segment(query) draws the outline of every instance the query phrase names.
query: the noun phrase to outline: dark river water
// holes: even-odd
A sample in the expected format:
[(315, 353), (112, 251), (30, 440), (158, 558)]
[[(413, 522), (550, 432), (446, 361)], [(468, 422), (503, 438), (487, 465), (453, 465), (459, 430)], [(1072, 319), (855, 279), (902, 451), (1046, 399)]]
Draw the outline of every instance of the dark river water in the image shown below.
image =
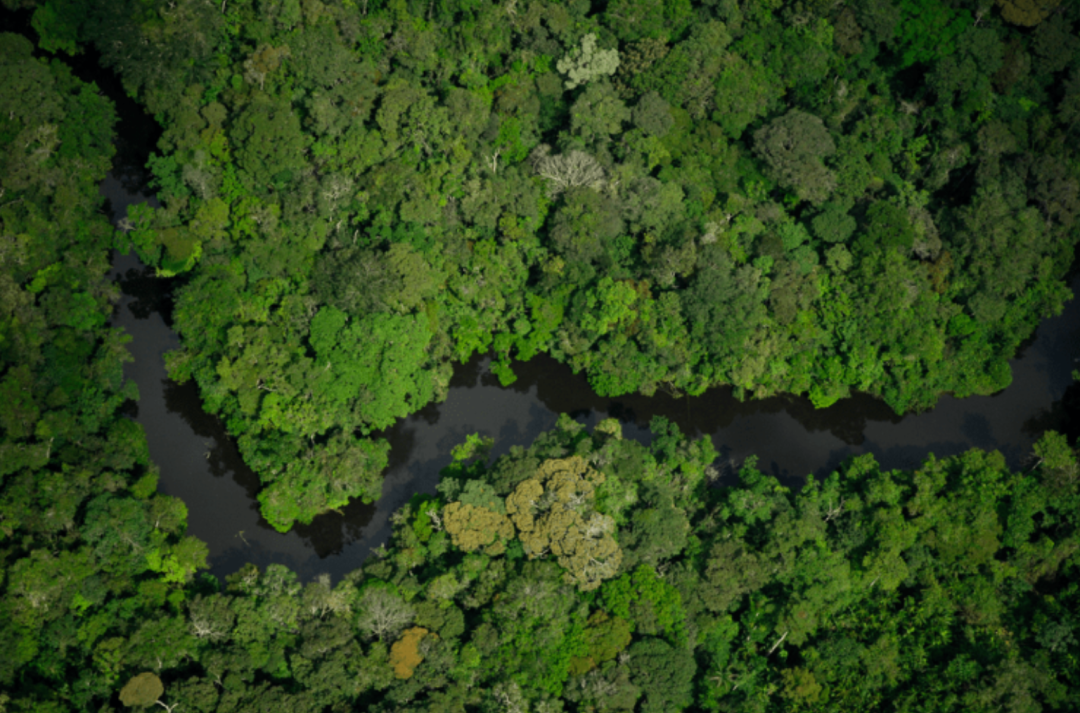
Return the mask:
[[(1046, 321), (1020, 357), (1013, 361), (1013, 385), (993, 397), (943, 398), (933, 411), (899, 418), (882, 402), (859, 395), (818, 411), (804, 398), (782, 397), (743, 403), (732, 398), (729, 388), (716, 388), (697, 398), (627, 396), (613, 399), (598, 397), (584, 379), (546, 356), (515, 366), (519, 382), (503, 389), (480, 357), (457, 367), (448, 398), (400, 421), (384, 434), (392, 445), (391, 462), (384, 481), (382, 498), (373, 505), (356, 503), (281, 535), (258, 515), (258, 478), (245, 466), (218, 419), (203, 413), (195, 384), (177, 385), (165, 376), (162, 353), (179, 345), (162, 314), (161, 283), (145, 272), (133, 257), (118, 256), (115, 262), (125, 294), (113, 322), (131, 333), (134, 362), (125, 366), (126, 375), (138, 384), (141, 396), (135, 417), (146, 429), (151, 456), (161, 469), (160, 491), (183, 499), (189, 506), (189, 532), (209, 543), (212, 571), (222, 577), (246, 562), (287, 564), (306, 578), (326, 571), (337, 577), (355, 568), (390, 534), (388, 516), (415, 492), (434, 492), (439, 470), (449, 462), (449, 449), (476, 431), (496, 438), (495, 456), (515, 445), (527, 445), (566, 411), (588, 425), (610, 416), (621, 419), (625, 435), (646, 440), (648, 422), (655, 413), (665, 415), (693, 436), (709, 435), (720, 453), (726, 482), (733, 482), (733, 470), (746, 456), (758, 454), (760, 468), (795, 486), (808, 474), (826, 475), (848, 455), (871, 452), (885, 468), (916, 466), (929, 452), (943, 457), (975, 447), (1002, 450), (1013, 468), (1024, 464), (1034, 440), (1046, 427), (1062, 427), (1063, 405), (1080, 336), (1080, 307), (1072, 300), (1062, 315)], [(109, 179), (102, 189), (113, 195), (119, 184)]]
[[(287, 564), (306, 578), (326, 571), (337, 577), (357, 567), (390, 534), (388, 516), (415, 492), (434, 492), (439, 470), (448, 463), (450, 448), (475, 431), (496, 438), (495, 456), (516, 444), (527, 445), (564, 411), (589, 425), (612, 415), (623, 421), (625, 435), (646, 440), (646, 426), (653, 415), (661, 414), (676, 422), (689, 436), (709, 435), (721, 455), (725, 482), (734, 482), (734, 470), (747, 455), (758, 454), (760, 468), (796, 485), (808, 474), (825, 475), (849, 455), (870, 452), (887, 468), (914, 467), (930, 452), (943, 457), (974, 447), (1002, 450), (1013, 468), (1026, 463), (1033, 441), (1045, 428), (1064, 426), (1066, 405), (1077, 398), (1070, 375), (1080, 351), (1080, 306), (1072, 300), (1062, 315), (1045, 321), (1034, 339), (1012, 363), (1013, 385), (996, 395), (958, 400), (945, 396), (932, 412), (899, 418), (882, 402), (858, 395), (818, 411), (805, 398), (783, 397), (744, 403), (734, 400), (729, 389), (717, 388), (695, 398), (629, 396), (612, 399), (597, 397), (584, 378), (544, 356), (514, 367), (519, 381), (509, 388), (500, 388), (485, 359), (477, 358), (457, 368), (448, 399), (401, 421), (385, 433), (393, 447), (380, 501), (372, 505), (354, 503), (285, 534), (277, 533), (257, 514), (258, 479), (246, 468), (218, 419), (203, 413), (195, 384), (177, 385), (166, 377), (162, 356), (179, 343), (168, 323), (170, 282), (153, 278), (133, 256), (116, 256), (113, 267), (125, 294), (112, 321), (134, 337), (129, 347), (135, 359), (124, 371), (139, 387), (141, 397), (132, 414), (146, 430), (151, 455), (161, 472), (159, 491), (182, 498), (189, 507), (189, 532), (209, 543), (212, 572), (222, 577), (246, 562)], [(129, 204), (150, 200), (142, 167), (160, 129), (122, 93), (114, 77), (94, 67), (92, 54), (79, 60), (76, 73), (97, 83), (116, 102), (122, 119), (117, 134), (116, 168), (100, 186), (116, 219), (123, 216)], [(1080, 279), (1072, 280), (1073, 291), (1080, 290)]]

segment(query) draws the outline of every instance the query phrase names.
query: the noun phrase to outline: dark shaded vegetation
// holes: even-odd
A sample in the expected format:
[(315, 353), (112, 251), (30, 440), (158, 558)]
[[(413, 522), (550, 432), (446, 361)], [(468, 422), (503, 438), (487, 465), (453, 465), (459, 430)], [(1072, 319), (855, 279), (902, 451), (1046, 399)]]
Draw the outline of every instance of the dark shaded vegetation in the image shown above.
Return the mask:
[[(1069, 294), (1063, 278), (1077, 243), (1080, 5), (1052, 1), (4, 0), (32, 10), (41, 55), (92, 46), (165, 129), (149, 164), (163, 207), (134, 206), (115, 232), (102, 213), (97, 186), (113, 158), (115, 109), (62, 62), (34, 56), (30, 42), (0, 33), (0, 711), (115, 710), (119, 706), (178, 706), (177, 711), (1066, 710), (1080, 694), (1080, 477), (1068, 440), (1051, 430), (1038, 442), (1030, 468), (1010, 473), (998, 453), (976, 452), (883, 473), (868, 455), (795, 493), (757, 470), (752, 459), (740, 469), (741, 485), (709, 489), (715, 452), (657, 418), (649, 447), (621, 437), (617, 422), (586, 431), (567, 417), (530, 447), (490, 462), (478, 436), (455, 449), (435, 497), (418, 496), (397, 513), (390, 546), (335, 586), (327, 577), (304, 585), (283, 566), (245, 567), (222, 583), (198, 572), (205, 567), (206, 545), (186, 535), (186, 505), (157, 491), (142, 429), (127, 417), (138, 394), (122, 377), (126, 336), (107, 325), (118, 290), (106, 277), (111, 248), (135, 249), (160, 277), (181, 275), (173, 315), (184, 346), (169, 357), (171, 375), (194, 382), (209, 413), (220, 416), (260, 481), (262, 512), (280, 530), (358, 498), (371, 500), (389, 458), (385, 441), (370, 436), (446, 394), (454, 363), (491, 351), (498, 379), (513, 382), (513, 361), (547, 353), (583, 372), (599, 394), (699, 393), (722, 383), (748, 397), (807, 392), (817, 407), (866, 391), (899, 413), (932, 407), (938, 396), (994, 393), (1009, 383), (1008, 359)], [(1030, 425), (1033, 432), (1061, 424), (1061, 413)]]
[(386, 444), (366, 436), (446, 395), (452, 364), (491, 351), (500, 380), (513, 382), (513, 362), (545, 352), (583, 372), (600, 395), (700, 392), (727, 383), (745, 397), (806, 393), (820, 407), (860, 390), (881, 398), (899, 414), (932, 407), (940, 394), (990, 394), (1010, 383), (1008, 361), (1042, 318), (1060, 310), (1076, 237), (1079, 180), (1075, 168), (1080, 83), (1075, 3), (900, 0), (853, 3), (623, 0), (598, 6), (585, 2), (273, 2), (87, 3), (53, 0), (36, 6), (33, 23), (47, 49), (71, 51), (89, 42), (165, 129), (150, 164), (164, 208), (133, 207), (124, 228), (138, 254), (162, 275), (187, 274), (177, 297), (176, 324), (184, 346), (169, 359), (173, 378), (197, 380), (207, 410), (222, 417), (263, 484), (263, 514), (281, 530), (357, 497), (371, 500), (386, 462)]

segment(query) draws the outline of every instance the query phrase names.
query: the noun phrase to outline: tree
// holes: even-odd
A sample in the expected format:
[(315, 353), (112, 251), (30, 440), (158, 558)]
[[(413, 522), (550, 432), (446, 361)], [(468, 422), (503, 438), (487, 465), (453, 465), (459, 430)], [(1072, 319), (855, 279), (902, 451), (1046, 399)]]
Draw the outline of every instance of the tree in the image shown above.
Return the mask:
[(716, 245), (709, 245), (703, 250), (698, 262), (698, 269), (681, 297), (682, 308), (689, 319), (691, 338), (706, 351), (711, 362), (721, 369), (733, 367), (755, 331), (767, 316), (765, 301), (768, 296), (768, 281), (759, 268), (749, 265), (735, 266), (726, 251)]
[(671, 130), (675, 123), (671, 113), (671, 107), (657, 92), (651, 91), (644, 94), (633, 108), (632, 115), (634, 125), (651, 135), (662, 138)]
[(820, 239), (828, 243), (845, 243), (855, 232), (857, 225), (856, 220), (848, 214), (849, 207), (842, 203), (830, 202), (825, 204), (820, 212), (810, 222), (815, 235)]
[(236, 615), (229, 605), (229, 598), (221, 596), (198, 596), (189, 604), (188, 609), (189, 630), (196, 638), (217, 641), (227, 639), (236, 619)]
[(472, 551), (482, 547), (487, 554), (495, 555), (500, 554), (505, 550), (505, 543), (514, 537), (515, 532), (511, 522), (507, 516), (486, 507), (478, 506), (463, 502), (452, 502), (445, 507), (442, 515), (445, 527), (455, 546), (466, 551)]
[(1002, 18), (1013, 24), (1029, 27), (1037, 25), (1049, 16), (1062, 0), (996, 0), (996, 4), (1000, 7)]
[(566, 154), (550, 155), (550, 147), (542, 144), (532, 155), (533, 166), (538, 174), (549, 181), (550, 191), (555, 195), (570, 188), (587, 186), (595, 189), (601, 186), (605, 177), (604, 171), (595, 158), (579, 150), (573, 150)]
[(936, 61), (956, 51), (958, 38), (972, 25), (972, 17), (967, 11), (954, 11), (947, 5), (931, 0), (908, 0), (900, 4), (902, 15), (897, 27), (896, 43), (901, 50), (903, 66), (907, 67), (919, 62), (927, 62)]
[(566, 459), (552, 459), (542, 463), (535, 476), (520, 483), (506, 500), (506, 511), (516, 527), (525, 552), (531, 558), (541, 557), (549, 551), (557, 556), (559, 564), (566, 570), (565, 579), (585, 591), (597, 588), (603, 580), (612, 577), (617, 572), (623, 554), (612, 535), (615, 528), (613, 519), (592, 510), (596, 486), (604, 482), (605, 476), (589, 467), (581, 457), (574, 456)]
[(262, 99), (253, 103), (238, 117), (230, 135), (238, 148), (237, 157), (251, 190), (261, 194), (277, 186), (283, 186), (294, 180), (305, 165), (303, 154), (309, 141), (302, 133), (299, 119), (290, 106), (282, 101)]
[(799, 198), (820, 205), (825, 201), (836, 185), (835, 176), (824, 165), (822, 160), (836, 152), (836, 145), (820, 118), (794, 108), (754, 133), (754, 151), (766, 164), (770, 175), (782, 186), (794, 189)]
[(347, 314), (361, 315), (379, 311), (389, 311), (390, 294), (401, 286), (396, 275), (387, 265), (385, 255), (379, 252), (351, 247), (321, 253), (315, 264), (313, 275), (314, 290), (321, 301)]
[[(611, 256), (611, 246), (625, 231), (625, 224), (622, 218), (620, 203), (608, 195), (586, 188), (569, 189), (551, 221), (551, 243), (561, 256), (574, 267), (576, 263), (604, 265)], [(590, 274), (583, 267), (577, 267), (583, 277)]]
[(419, 650), (421, 642), (428, 636), (438, 637), (421, 627), (413, 627), (404, 631), (401, 636), (391, 647), (389, 661), (394, 670), (395, 677), (399, 679), (408, 679), (413, 676), (415, 668), (424, 660)]
[(602, 76), (614, 74), (619, 65), (619, 53), (616, 49), (600, 50), (597, 46), (597, 38), (595, 33), (588, 33), (582, 38), (580, 47), (575, 47), (565, 56), (557, 62), (556, 66), (559, 72), (567, 76), (565, 84), (566, 89), (572, 89)]
[(589, 656), (574, 659), (571, 663), (571, 674), (579, 675), (595, 668), (599, 665), (612, 660), (630, 644), (632, 628), (630, 623), (618, 617), (611, 617), (602, 610), (597, 610), (589, 617), (588, 626), (585, 630), (584, 634)]
[(623, 124), (631, 118), (631, 112), (617, 95), (609, 81), (590, 83), (570, 108), (571, 131), (589, 145), (595, 144), (602, 145), (608, 141), (611, 135), (621, 133)]
[(275, 47), (268, 45), (262, 45), (255, 50), (249, 59), (244, 62), (244, 79), (250, 83), (258, 85), (260, 90), (264, 89), (267, 76), (276, 70), (280, 65), (282, 60), (290, 56), (289, 46)]
[[(295, 522), (310, 523), (314, 517), (331, 509), (343, 507), (354, 497), (370, 501), (381, 491), (381, 476), (388, 462), (389, 444), (384, 440), (361, 439), (337, 431), (319, 445), (306, 444), (296, 433), (279, 439), (264, 433), (261, 442), (246, 436), (241, 442), (241, 450), (246, 460), (259, 464), (274, 463), (275, 477), (258, 495), (262, 514), (275, 529), (283, 532), (289, 530)], [(258, 455), (250, 449), (271, 447)], [(273, 449), (276, 440), (281, 450)]]
[(689, 0), (666, 1), (660, 0), (614, 0), (607, 5), (604, 16), (608, 25), (624, 43), (644, 38), (661, 39), (673, 39), (680, 35), (693, 16), (693, 9)]
[(877, 250), (899, 250), (903, 252), (909, 251), (914, 243), (915, 234), (907, 212), (900, 208), (884, 201), (877, 201), (867, 211), (868, 224), (854, 243), (859, 252), (866, 253)]
[(784, 94), (783, 79), (767, 66), (753, 62), (740, 54), (732, 53), (726, 59), (723, 67), (716, 80), (713, 101), (716, 110), (711, 119), (720, 125), (728, 136), (735, 138), (740, 137), (748, 126), (759, 117), (765, 115)]
[(692, 703), (692, 689), (696, 666), (694, 659), (690, 652), (680, 648), (675, 648), (660, 639), (649, 637), (636, 642), (628, 649), (630, 670), (633, 682), (642, 688), (644, 700), (641, 710), (647, 713), (657, 713), (669, 711), (682, 711)]
[(127, 707), (146, 707), (156, 702), (164, 692), (164, 687), (159, 677), (151, 672), (145, 672), (132, 677), (120, 691), (119, 696), (122, 703)]
[(624, 558), (628, 566), (640, 561), (655, 566), (685, 549), (690, 528), (685, 512), (672, 506), (662, 495), (657, 499), (662, 502), (662, 506), (636, 510), (631, 519), (631, 532), (621, 537), (620, 544), (625, 553)]
[[(313, 378), (315, 392), (325, 406), (336, 412), (353, 412), (365, 431), (387, 427), (395, 421), (434, 399), (439, 378), (438, 373), (426, 369), (428, 361), (427, 347), (432, 335), (426, 318), (412, 315), (375, 314), (350, 321), (349, 316), (334, 307), (323, 307), (311, 321), (310, 341), (316, 353)], [(272, 415), (273, 423), (288, 427), (290, 421), (284, 411), (282, 416)]]
[(414, 610), (389, 588), (382, 586), (373, 586), (365, 588), (358, 604), (357, 626), (363, 631), (384, 641), (394, 637), (406, 625), (413, 620)]
[(1065, 436), (1054, 431), (1046, 431), (1033, 446), (1033, 452), (1040, 462), (1040, 472), (1052, 491), (1061, 495), (1072, 492), (1080, 478), (1080, 468), (1077, 464), (1075, 455)]

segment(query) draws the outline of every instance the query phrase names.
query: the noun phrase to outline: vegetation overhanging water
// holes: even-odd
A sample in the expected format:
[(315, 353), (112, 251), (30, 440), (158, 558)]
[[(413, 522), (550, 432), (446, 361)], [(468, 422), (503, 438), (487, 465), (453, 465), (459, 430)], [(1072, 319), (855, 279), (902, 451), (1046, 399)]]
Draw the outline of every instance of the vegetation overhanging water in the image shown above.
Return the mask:
[[(1064, 300), (1080, 199), (1073, 149), (1080, 92), (1080, 9), (1048, 0), (968, 8), (962, 0), (878, 0), (864, 4), (583, 2), (197, 2), (7, 0), (32, 7), (38, 45), (0, 33), (0, 306), (0, 709), (101, 711), (117, 705), (205, 711), (511, 711), (1066, 710), (1079, 689), (1080, 469), (1068, 436), (1068, 374), (1080, 317), (1075, 307), (1033, 329)], [(115, 105), (44, 52), (72, 52), (94, 42), (130, 93), (159, 117), (111, 140)], [(147, 179), (138, 145), (157, 144), (148, 165), (162, 202), (138, 193)], [(111, 265), (127, 296), (107, 280), (109, 247), (138, 252)], [(143, 115), (108, 76), (121, 114)], [(103, 184), (119, 233), (96, 213)], [(375, 508), (320, 514), (384, 494)]]

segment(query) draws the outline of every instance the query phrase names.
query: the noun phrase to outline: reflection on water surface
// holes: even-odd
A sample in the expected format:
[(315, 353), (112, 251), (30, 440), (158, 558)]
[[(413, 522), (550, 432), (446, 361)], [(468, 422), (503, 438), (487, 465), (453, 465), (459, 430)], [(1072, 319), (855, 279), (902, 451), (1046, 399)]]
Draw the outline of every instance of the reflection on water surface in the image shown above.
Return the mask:
[[(795, 485), (807, 474), (825, 475), (847, 455), (872, 452), (885, 467), (911, 467), (931, 452), (943, 457), (976, 447), (1000, 449), (1014, 468), (1022, 464), (1035, 437), (1046, 428), (1061, 428), (1070, 404), (1080, 400), (1080, 390), (1069, 388), (1080, 335), (1080, 308), (1072, 301), (1062, 316), (1044, 322), (1035, 339), (1013, 363), (1013, 384), (998, 395), (957, 400), (946, 396), (932, 412), (899, 418), (885, 404), (861, 394), (817, 411), (806, 398), (783, 397), (743, 403), (733, 399), (730, 389), (714, 389), (697, 398), (625, 396), (613, 399), (598, 397), (583, 378), (546, 356), (515, 366), (518, 382), (502, 389), (481, 357), (457, 368), (446, 403), (430, 405), (385, 432), (393, 447), (381, 499), (374, 505), (355, 503), (284, 535), (273, 530), (259, 516), (255, 497), (259, 481), (243, 463), (219, 421), (202, 411), (195, 384), (177, 385), (166, 377), (162, 355), (179, 344), (168, 324), (170, 314), (169, 285), (147, 273), (134, 257), (116, 256), (114, 268), (125, 294), (113, 321), (134, 336), (130, 347), (135, 359), (124, 372), (138, 384), (142, 399), (130, 412), (146, 429), (151, 455), (161, 470), (160, 491), (182, 498), (189, 506), (189, 532), (209, 542), (213, 572), (221, 577), (249, 561), (262, 565), (280, 561), (308, 577), (326, 571), (338, 576), (356, 567), (389, 534), (388, 515), (415, 492), (433, 492), (439, 469), (448, 462), (450, 448), (475, 431), (496, 438), (495, 456), (516, 444), (527, 445), (564, 411), (591, 425), (609, 416), (622, 420), (626, 436), (644, 439), (651, 416), (664, 415), (692, 436), (709, 435), (720, 452), (725, 478), (734, 478), (734, 467), (750, 454), (760, 455), (759, 468)], [(132, 203), (156, 200), (146, 192), (145, 161), (161, 130), (123, 91), (114, 75), (99, 68), (92, 51), (75, 59), (76, 75), (96, 83), (116, 102), (120, 119), (114, 170), (100, 186), (116, 221)]]
[(446, 403), (430, 405), (383, 433), (393, 446), (381, 500), (371, 506), (356, 502), (283, 535), (271, 529), (257, 510), (258, 479), (244, 464), (218, 418), (203, 413), (195, 384), (178, 385), (165, 377), (163, 353), (179, 345), (166, 320), (170, 307), (166, 282), (152, 278), (133, 257), (118, 256), (114, 262), (125, 296), (113, 321), (134, 336), (130, 347), (136, 360), (125, 369), (142, 393), (135, 418), (146, 428), (152, 458), (161, 467), (160, 491), (182, 498), (189, 505), (189, 532), (209, 542), (213, 572), (221, 577), (247, 562), (288, 564), (307, 578), (324, 571), (339, 576), (359, 565), (389, 534), (388, 516), (415, 492), (433, 492), (439, 469), (448, 463), (450, 449), (474, 431), (496, 438), (495, 456), (515, 445), (527, 445), (564, 411), (591, 425), (608, 416), (620, 419), (627, 436), (646, 440), (648, 421), (655, 415), (665, 415), (691, 436), (709, 435), (720, 452), (726, 478), (734, 478), (734, 467), (749, 455), (758, 454), (760, 468), (795, 486), (809, 473), (823, 476), (849, 455), (871, 451), (885, 467), (911, 467), (930, 452), (943, 457), (974, 447), (1001, 449), (1013, 467), (1021, 465), (1035, 437), (1046, 427), (1060, 427), (1064, 416), (1063, 404), (1080, 335), (1080, 310), (1071, 302), (1062, 316), (1047, 321), (1013, 367), (1014, 384), (995, 396), (958, 400), (946, 396), (932, 412), (899, 418), (882, 402), (861, 394), (818, 411), (804, 398), (782, 397), (741, 403), (725, 388), (716, 388), (697, 398), (631, 395), (612, 399), (596, 396), (585, 379), (546, 356), (514, 367), (519, 381), (503, 389), (482, 357), (457, 367)]

